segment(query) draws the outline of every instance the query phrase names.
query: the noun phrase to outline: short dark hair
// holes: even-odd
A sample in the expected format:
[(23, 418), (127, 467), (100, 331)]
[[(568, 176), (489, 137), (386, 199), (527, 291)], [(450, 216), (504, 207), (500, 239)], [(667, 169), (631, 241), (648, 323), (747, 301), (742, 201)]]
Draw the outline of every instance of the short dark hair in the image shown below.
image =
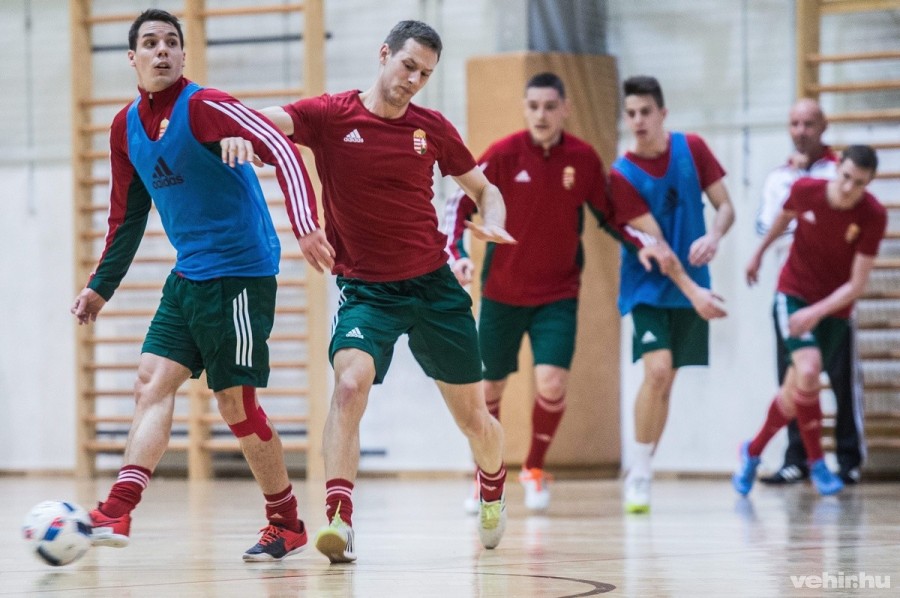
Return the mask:
[(137, 49), (137, 40), (139, 29), (145, 22), (154, 21), (166, 22), (172, 25), (177, 31), (180, 43), (182, 48), (184, 47), (184, 39), (181, 25), (177, 17), (166, 11), (159, 9), (147, 9), (140, 14), (132, 24), (129, 30), (128, 37), (129, 48), (133, 51)]
[(434, 50), (439, 60), (442, 49), (442, 42), (438, 33), (430, 26), (423, 22), (414, 20), (405, 20), (398, 23), (391, 29), (384, 42), (389, 48), (392, 55), (402, 48), (408, 39), (412, 39), (420, 44)]
[(876, 152), (871, 146), (865, 145), (849, 145), (842, 153), (841, 158), (841, 162), (848, 160), (852, 161), (857, 167), (871, 171), (874, 176), (878, 165), (878, 160)]
[(551, 72), (542, 72), (531, 77), (525, 85), (526, 92), (530, 88), (554, 88), (562, 99), (566, 97), (564, 84), (560, 77)]
[(624, 96), (637, 95), (649, 95), (653, 97), (660, 109), (665, 106), (661, 87), (657, 79), (651, 76), (634, 76), (625, 80), (623, 84)]

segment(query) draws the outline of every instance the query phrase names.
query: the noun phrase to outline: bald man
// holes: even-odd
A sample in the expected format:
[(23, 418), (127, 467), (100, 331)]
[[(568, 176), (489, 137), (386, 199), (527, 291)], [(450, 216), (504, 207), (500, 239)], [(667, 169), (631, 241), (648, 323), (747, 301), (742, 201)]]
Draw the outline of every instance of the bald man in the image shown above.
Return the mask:
[[(794, 182), (803, 177), (830, 179), (834, 177), (839, 158), (828, 145), (823, 144), (822, 137), (827, 127), (827, 120), (818, 102), (809, 98), (802, 98), (793, 105), (789, 113), (789, 131), (795, 151), (784, 163), (769, 174), (764, 185), (762, 201), (756, 222), (757, 234), (764, 236), (781, 210)], [(845, 484), (853, 484), (859, 481), (859, 467), (863, 459), (861, 447), (862, 421), (854, 381), (854, 330), (851, 325), (850, 332), (833, 357), (831, 363), (823, 364), (835, 395), (837, 407), (835, 433), (839, 474)], [(760, 479), (764, 484), (791, 484), (806, 480), (809, 476), (805, 450), (795, 420), (788, 425), (789, 444), (786, 452), (783, 466), (773, 475)], [(777, 320), (775, 324), (778, 379), (780, 385), (783, 381), (789, 360)], [(779, 272), (790, 247), (797, 221), (793, 221), (784, 234), (774, 245), (779, 267), (771, 271)]]

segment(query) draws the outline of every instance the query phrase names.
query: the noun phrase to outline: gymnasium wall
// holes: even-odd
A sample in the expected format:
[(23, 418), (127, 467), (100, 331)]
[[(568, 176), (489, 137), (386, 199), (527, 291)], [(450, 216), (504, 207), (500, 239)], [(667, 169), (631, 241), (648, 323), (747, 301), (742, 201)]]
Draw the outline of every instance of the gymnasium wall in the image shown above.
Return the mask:
[[(769, 311), (774, 273), (771, 263), (763, 268), (764, 283), (749, 291), (743, 281), (743, 266), (756, 242), (753, 221), (763, 176), (791, 150), (784, 123), (794, 88), (793, 3), (781, 0), (636, 2), (612, 0), (606, 2), (606, 46), (617, 57), (619, 75), (652, 74), (661, 78), (670, 112), (669, 127), (702, 133), (729, 173), (726, 181), (737, 210), (737, 221), (712, 268), (715, 289), (726, 297), (731, 316), (712, 325), (712, 368), (684, 370), (675, 385), (671, 418), (656, 459), (658, 470), (724, 472), (733, 466), (737, 442), (753, 432), (775, 387)], [(69, 57), (68, 3), (23, 0), (0, 3), (0, 33), (13, 51), (0, 74), (0, 174), (3, 216), (0, 220), (0, 315), (0, 411), (0, 471), (69, 470), (74, 464), (74, 322), (67, 310), (83, 281), (72, 278), (72, 258), (69, 82), (77, 72), (78, 57)], [(378, 47), (389, 28), (401, 18), (420, 18), (433, 24), (442, 34), (446, 48), (435, 76), (416, 101), (442, 111), (465, 132), (465, 62), (468, 56), (525, 49), (525, 0), (392, 0), (388, 2), (329, 0), (326, 6), (328, 91), (367, 87), (376, 73)], [(425, 378), (401, 341), (388, 380), (373, 392), (363, 426), (364, 470), (466, 470), (471, 466), (465, 441), (456, 430), (433, 384)], [(631, 438), (631, 405), (642, 372), (630, 363), (630, 321), (623, 322), (622, 440)], [(242, 47), (227, 51), (231, 57), (276, 74), (286, 58), (281, 51)], [(134, 91), (133, 77), (123, 52), (105, 59), (110, 65), (96, 77), (132, 78), (124, 93)], [(114, 13), (169, 3), (128, 1), (97, 3)], [(868, 35), (893, 35), (891, 22), (874, 21)], [(446, 181), (437, 184), (437, 204), (452, 188)], [(774, 442), (765, 456), (770, 465), (782, 446)], [(518, 109), (518, 97), (510, 97), (510, 110)], [(630, 140), (621, 126), (622, 147)], [(229, 80), (211, 82), (228, 89)]]

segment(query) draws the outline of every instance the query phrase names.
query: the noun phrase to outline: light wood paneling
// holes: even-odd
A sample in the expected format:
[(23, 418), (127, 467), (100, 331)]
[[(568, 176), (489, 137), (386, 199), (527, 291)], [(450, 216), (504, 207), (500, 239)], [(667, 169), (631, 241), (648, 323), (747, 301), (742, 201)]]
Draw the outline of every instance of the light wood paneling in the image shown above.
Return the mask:
[[(578, 316), (579, 327), (568, 395), (568, 409), (546, 460), (549, 466), (600, 466), (615, 471), (620, 461), (619, 398), (619, 346), (620, 320), (615, 304), (618, 288), (618, 245), (598, 228), (592, 215), (586, 213), (583, 240), (586, 259)], [(527, 79), (542, 71), (555, 71), (563, 80), (573, 109), (566, 130), (591, 143), (602, 157), (607, 169), (615, 156), (617, 139), (618, 83), (615, 59), (607, 56), (528, 52), (471, 58), (467, 65), (468, 113), (468, 144), (477, 157), (492, 141), (525, 127), (521, 101)], [(520, 353), (519, 372), (510, 378), (501, 407), (501, 419), (506, 435), (506, 461), (520, 465), (529, 447), (531, 424), (530, 415), (534, 392), (530, 347), (525, 342)], [(484, 250), (479, 243), (473, 243), (473, 256), (479, 265)], [(477, 278), (472, 290), (476, 301), (480, 295)]]

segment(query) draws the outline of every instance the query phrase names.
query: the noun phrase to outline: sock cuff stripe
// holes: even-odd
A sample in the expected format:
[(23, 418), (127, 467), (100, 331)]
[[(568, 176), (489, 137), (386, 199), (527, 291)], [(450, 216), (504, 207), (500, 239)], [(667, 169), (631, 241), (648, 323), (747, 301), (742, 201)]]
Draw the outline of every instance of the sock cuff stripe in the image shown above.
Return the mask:
[(497, 481), (503, 478), (506, 474), (506, 469), (504, 464), (495, 474), (488, 474), (481, 469), (478, 470), (479, 478), (490, 481)]
[(804, 391), (799, 389), (795, 389), (795, 402), (799, 405), (808, 405), (818, 403), (819, 399), (819, 390), (811, 391)]
[(545, 411), (555, 413), (561, 412), (565, 410), (566, 406), (565, 395), (556, 400), (547, 399), (538, 395), (535, 402), (537, 407), (538, 406)]
[(120, 471), (117, 478), (117, 483), (133, 483), (138, 485), (142, 488), (146, 488), (149, 482), (149, 476), (140, 472), (132, 470), (127, 470), (123, 471)]
[(289, 495), (283, 498), (276, 500), (266, 500), (266, 506), (273, 508), (283, 506), (295, 498), (292, 492)]
[(351, 499), (351, 493), (349, 489), (339, 488), (330, 488), (326, 493), (326, 501), (330, 500), (336, 497), (346, 497), (346, 499)]

